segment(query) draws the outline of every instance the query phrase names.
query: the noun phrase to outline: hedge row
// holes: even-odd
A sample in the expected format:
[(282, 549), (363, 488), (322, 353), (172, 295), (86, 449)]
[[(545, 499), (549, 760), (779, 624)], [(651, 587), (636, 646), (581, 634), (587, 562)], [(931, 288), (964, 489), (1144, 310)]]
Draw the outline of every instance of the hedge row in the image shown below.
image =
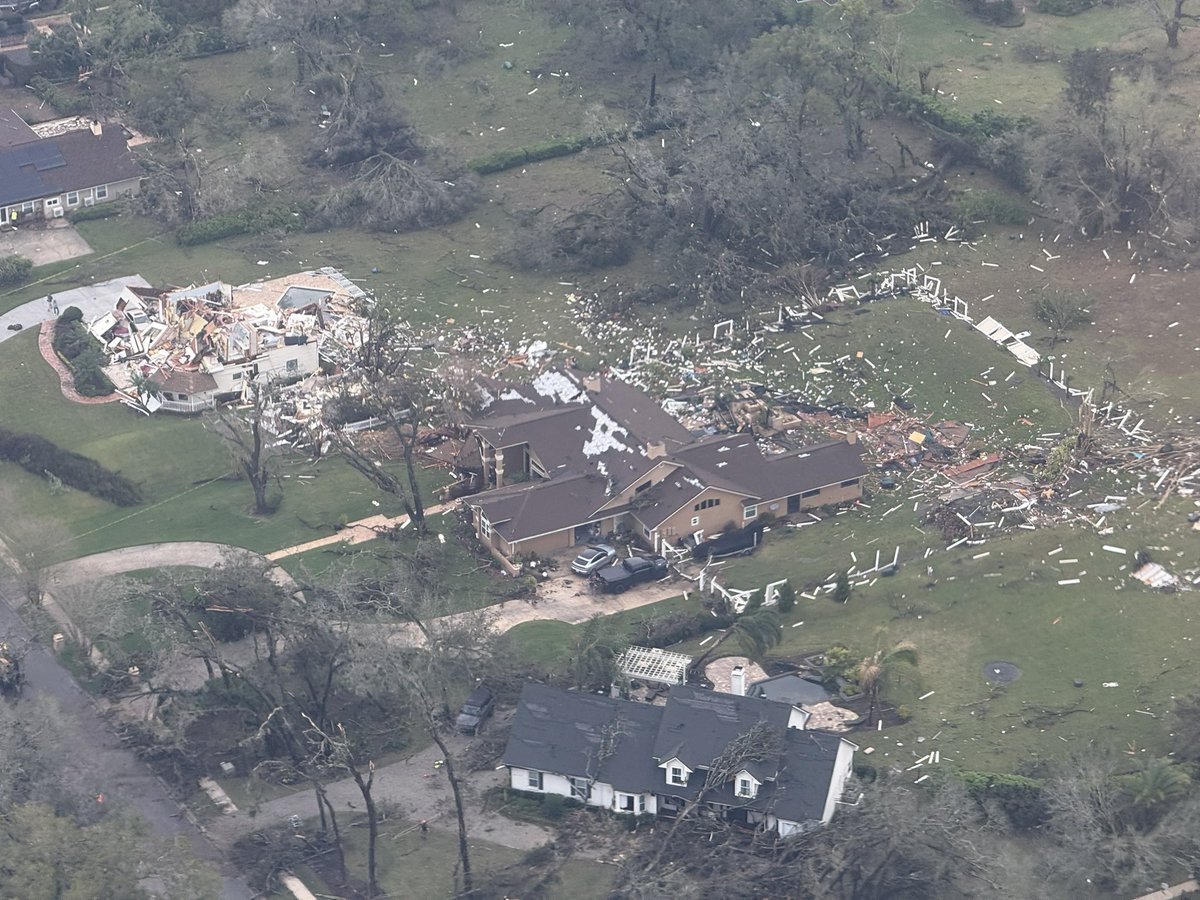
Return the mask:
[(566, 140), (549, 141), (529, 146), (500, 151), (488, 155), (468, 162), (467, 167), (479, 174), (489, 174), (506, 170), (529, 163), (578, 153), (589, 145), (589, 140), (580, 136)]
[(0, 259), (0, 286), (20, 284), (28, 278), (33, 266), (32, 261), (24, 256), (10, 255)]
[(133, 506), (143, 501), (139, 487), (119, 474), (105, 468), (95, 460), (61, 448), (41, 436), (10, 431), (0, 426), (0, 458), (15, 463), (34, 475), (41, 477), (53, 475), (68, 485), (120, 506)]
[(108, 202), (88, 207), (81, 207), (67, 213), (66, 218), (73, 223), (109, 218), (121, 214), (124, 204), (117, 202)]
[(978, 802), (996, 802), (1015, 827), (1026, 829), (1037, 827), (1044, 823), (1048, 813), (1041, 780), (1013, 774), (1003, 774), (979, 772), (963, 772), (958, 776), (971, 796)]
[(1031, 127), (1036, 123), (1028, 116), (1011, 116), (989, 111), (983, 111), (967, 114), (945, 103), (937, 97), (922, 93), (912, 88), (901, 88), (894, 91), (893, 98), (898, 110), (907, 116), (919, 118), (945, 131), (963, 138), (975, 149), (979, 149), (984, 140)]
[(82, 314), (77, 307), (68, 307), (55, 323), (53, 341), (53, 348), (67, 363), (71, 368), (76, 391), (83, 396), (106, 396), (114, 391), (114, 386), (102, 369), (107, 361), (101, 343), (87, 331), (82, 322)]
[(289, 207), (246, 207), (240, 210), (197, 221), (180, 227), (175, 234), (179, 245), (192, 246), (242, 234), (258, 234), (275, 229), (291, 230), (299, 226), (300, 220), (298, 211)]

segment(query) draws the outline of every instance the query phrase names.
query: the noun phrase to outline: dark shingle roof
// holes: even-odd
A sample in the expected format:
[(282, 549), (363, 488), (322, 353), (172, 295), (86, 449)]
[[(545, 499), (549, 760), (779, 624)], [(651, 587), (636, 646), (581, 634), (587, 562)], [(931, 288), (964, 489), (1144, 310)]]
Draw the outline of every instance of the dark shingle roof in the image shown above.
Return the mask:
[[(733, 739), (748, 732), (760, 723), (764, 723), (774, 731), (782, 732), (787, 729), (792, 710), (791, 706), (757, 698), (724, 693), (684, 685), (675, 687), (670, 692), (654, 747), (654, 755), (660, 763), (676, 757), (692, 770), (708, 766), (721, 755)], [(761, 764), (751, 763), (748, 768), (760, 781), (766, 775)]]
[(39, 139), (35, 131), (13, 110), (6, 111), (0, 108), (0, 149), (12, 147), (18, 145), (32, 142)]
[(735, 434), (697, 441), (674, 454), (675, 458), (689, 466), (706, 483), (744, 493), (762, 500), (777, 499), (863, 476), (868, 471), (862, 461), (860, 448), (841, 440), (829, 441), (784, 454), (764, 456), (751, 434)]
[(523, 689), (503, 760), (505, 765), (597, 780), (626, 792), (645, 792), (655, 789), (663, 779), (650, 752), (662, 707), (531, 684)]
[(152, 377), (152, 381), (162, 390), (174, 393), (195, 394), (213, 391), (217, 388), (217, 383), (211, 374), (189, 370), (176, 370), (166, 374), (160, 373)]
[(0, 151), (0, 205), (16, 203), (141, 177), (141, 171), (129, 153), (124, 135), (118, 128), (112, 127), (97, 135), (88, 130), (73, 131), (59, 136), (19, 144)]
[[(653, 792), (694, 800), (705, 787), (705, 769), (721, 754), (733, 739), (763, 720), (780, 736), (780, 746), (769, 757), (743, 766), (761, 783), (755, 799), (736, 797), (732, 780), (707, 792), (706, 801), (772, 813), (791, 822), (821, 820), (842, 739), (837, 735), (787, 728), (791, 707), (757, 698), (723, 694), (687, 686), (673, 686), (665, 706), (656, 706), (531, 684), (523, 690), (503, 759), (504, 765), (599, 781), (625, 792)], [(668, 785), (660, 763), (677, 757), (696, 773), (686, 786)]]
[(605, 479), (597, 476), (572, 475), (534, 483), (520, 483), (464, 498), (467, 504), (481, 509), (495, 530), (508, 541), (518, 541), (586, 523), (607, 498)]

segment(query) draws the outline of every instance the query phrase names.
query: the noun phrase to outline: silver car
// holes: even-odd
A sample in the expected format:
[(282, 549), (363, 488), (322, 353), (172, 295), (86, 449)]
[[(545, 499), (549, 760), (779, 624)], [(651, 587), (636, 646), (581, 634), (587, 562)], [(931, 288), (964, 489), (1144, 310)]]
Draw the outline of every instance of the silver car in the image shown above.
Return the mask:
[(617, 550), (611, 546), (602, 544), (590, 546), (573, 560), (570, 568), (574, 573), (585, 576), (589, 576), (612, 563), (617, 557)]

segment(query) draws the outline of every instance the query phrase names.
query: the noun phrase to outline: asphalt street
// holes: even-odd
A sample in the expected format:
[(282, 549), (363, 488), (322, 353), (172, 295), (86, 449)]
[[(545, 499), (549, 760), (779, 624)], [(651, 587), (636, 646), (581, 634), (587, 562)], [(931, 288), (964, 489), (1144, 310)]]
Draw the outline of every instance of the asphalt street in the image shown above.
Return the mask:
[[(159, 836), (182, 835), (188, 839), (197, 857), (212, 863), (220, 870), (224, 879), (223, 900), (249, 900), (256, 895), (246, 882), (225, 863), (215, 846), (183, 816), (180, 806), (173, 800), (161, 782), (133, 752), (124, 747), (105, 719), (70, 674), (44, 645), (34, 643), (23, 662), (26, 678), (25, 695), (42, 695), (54, 698), (64, 717), (64, 724), (74, 733), (81, 756), (89, 760), (95, 791), (146, 820), (151, 834)], [(21, 595), (19, 587), (8, 575), (0, 575), (0, 635), (29, 640), (33, 636), (15, 611), (15, 605)]]

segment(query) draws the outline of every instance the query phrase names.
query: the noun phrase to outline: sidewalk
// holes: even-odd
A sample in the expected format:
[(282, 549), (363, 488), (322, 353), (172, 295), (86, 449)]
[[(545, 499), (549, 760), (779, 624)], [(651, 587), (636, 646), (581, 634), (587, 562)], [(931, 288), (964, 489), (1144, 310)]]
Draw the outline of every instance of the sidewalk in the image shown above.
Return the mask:
[[(339, 543), (354, 544), (363, 543), (380, 537), (382, 532), (401, 526), (409, 519), (406, 513), (395, 517), (377, 515), (352, 522), (333, 534), (297, 545), (268, 553), (265, 558), (273, 561)], [(455, 509), (455, 501), (424, 508), (426, 519)]]

